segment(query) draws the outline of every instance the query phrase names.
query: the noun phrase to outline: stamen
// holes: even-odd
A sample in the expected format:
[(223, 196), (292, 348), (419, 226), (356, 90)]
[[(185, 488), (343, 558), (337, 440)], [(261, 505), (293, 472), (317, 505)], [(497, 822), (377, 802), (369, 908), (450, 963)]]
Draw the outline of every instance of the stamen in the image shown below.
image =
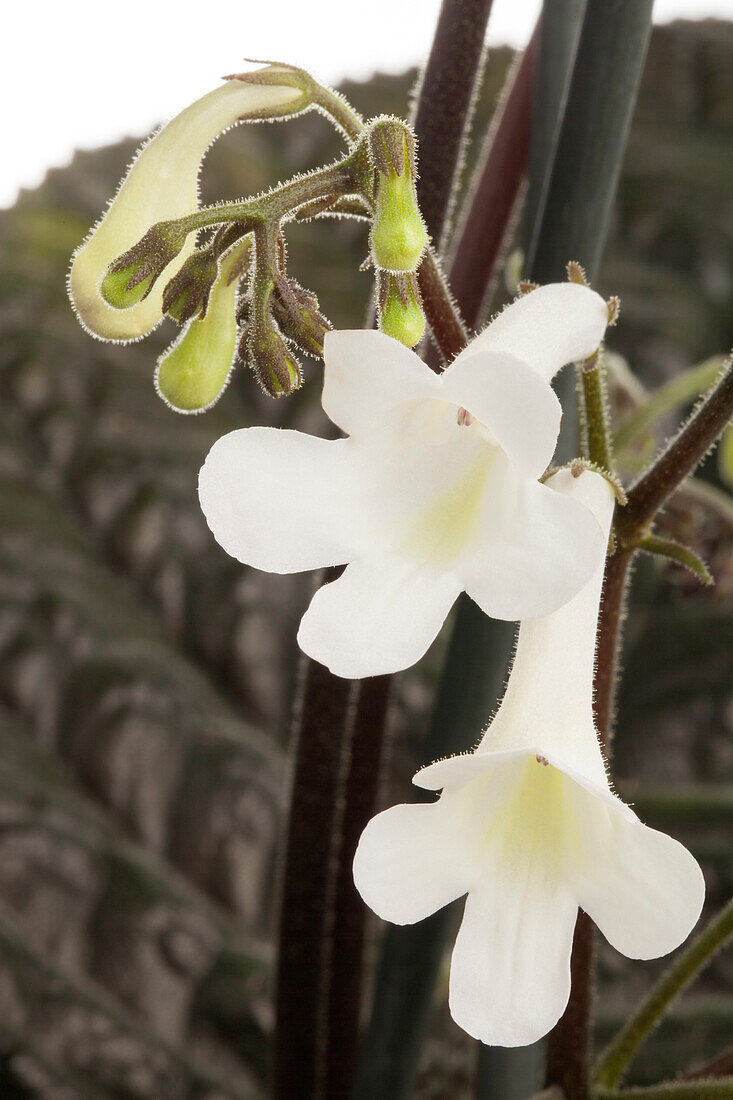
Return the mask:
[(473, 423), (474, 418), (465, 408), (461, 407), (458, 411), (457, 418), (457, 425), (468, 427)]

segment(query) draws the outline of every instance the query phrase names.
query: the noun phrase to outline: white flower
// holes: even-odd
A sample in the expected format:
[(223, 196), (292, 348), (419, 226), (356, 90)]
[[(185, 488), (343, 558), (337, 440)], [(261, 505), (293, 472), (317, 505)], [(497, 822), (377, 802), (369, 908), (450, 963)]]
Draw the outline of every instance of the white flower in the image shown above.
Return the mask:
[(226, 551), (243, 562), (266, 571), (285, 573), (349, 563), (342, 577), (317, 591), (298, 631), (301, 649), (342, 677), (360, 677), (398, 671), (418, 661), (436, 636), (458, 594), (464, 590), (492, 617), (513, 620), (546, 614), (568, 601), (590, 577), (606, 549), (597, 521), (582, 503), (538, 481), (553, 456), (562, 409), (548, 382), (565, 363), (592, 355), (605, 333), (607, 304), (589, 288), (571, 283), (540, 287), (507, 308), (438, 377), (409, 349), (378, 331), (338, 331), (326, 335), (323, 408), (348, 439), (324, 440), (297, 432), (266, 428), (241, 429), (222, 438), (213, 447), (200, 474), (200, 503), (215, 537)]
[(195, 247), (196, 236), (193, 232), (148, 295), (141, 301), (127, 309), (114, 309), (103, 298), (99, 288), (109, 265), (138, 242), (155, 223), (188, 215), (198, 208), (198, 174), (202, 160), (212, 142), (229, 127), (241, 121), (256, 120), (300, 108), (304, 95), (297, 87), (260, 85), (229, 79), (222, 85), (193, 103), (160, 130), (140, 148), (109, 207), (74, 256), (69, 277), (69, 296), (83, 326), (93, 335), (103, 339), (124, 341), (140, 339), (162, 321), (162, 294), (166, 284), (181, 267)]
[[(521, 624), (515, 660), (502, 704), (475, 753), (441, 760), (418, 771), (413, 781), (425, 790), (443, 790), (437, 803), (395, 806), (372, 819), (362, 835), (354, 861), (354, 880), (365, 901), (380, 917), (398, 924), (412, 924), (466, 893), (468, 897), (451, 964), (449, 1005), (455, 1021), (471, 1035), (490, 1045), (517, 1046), (535, 1042), (553, 1026), (563, 1012), (569, 996), (571, 944), (579, 905), (588, 913), (611, 944), (628, 957), (646, 959), (667, 954), (687, 936), (699, 917), (705, 887), (699, 865), (676, 840), (647, 827), (611, 792), (593, 722), (592, 691), (596, 626), (603, 570), (600, 566), (591, 581), (569, 604), (549, 616)], [(586, 471), (576, 480), (564, 470), (552, 478), (556, 488), (586, 502), (608, 532), (613, 505), (612, 492), (601, 475)]]

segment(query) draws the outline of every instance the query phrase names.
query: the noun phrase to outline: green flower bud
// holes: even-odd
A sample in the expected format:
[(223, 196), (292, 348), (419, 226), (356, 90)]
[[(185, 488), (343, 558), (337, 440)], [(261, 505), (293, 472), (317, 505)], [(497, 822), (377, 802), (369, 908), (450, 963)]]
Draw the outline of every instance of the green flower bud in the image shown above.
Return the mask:
[(135, 245), (112, 262), (101, 282), (100, 293), (105, 302), (114, 309), (123, 310), (133, 307), (146, 298), (158, 277), (178, 255), (186, 244), (187, 234), (175, 226), (164, 222), (151, 227)]
[(392, 175), (379, 177), (377, 183), (374, 221), (371, 236), (371, 250), (377, 267), (396, 272), (411, 271), (416, 268), (427, 243), (427, 233), (418, 207), (414, 184), (405, 176)]
[(158, 361), (155, 378), (156, 391), (177, 412), (196, 413), (204, 411), (216, 402), (228, 383), (236, 357), (237, 324), (235, 314), (238, 281), (243, 256), (249, 253), (249, 243), (245, 241), (236, 246), (222, 259), (219, 271), (208, 296), (208, 304), (204, 315), (189, 321), (173, 344)]
[(414, 138), (404, 123), (394, 119), (387, 119), (375, 124), (369, 136), (369, 151), (375, 170), (375, 188), (374, 215), (370, 241), (372, 254), (377, 267), (394, 272), (412, 271), (416, 268), (427, 243), (427, 233), (418, 205), (415, 185), (416, 175)]
[(409, 347), (415, 346), (421, 339), (424, 329), (424, 321), (419, 290), (414, 274), (397, 274), (379, 271), (378, 280), (379, 312), (379, 326), (381, 331)]

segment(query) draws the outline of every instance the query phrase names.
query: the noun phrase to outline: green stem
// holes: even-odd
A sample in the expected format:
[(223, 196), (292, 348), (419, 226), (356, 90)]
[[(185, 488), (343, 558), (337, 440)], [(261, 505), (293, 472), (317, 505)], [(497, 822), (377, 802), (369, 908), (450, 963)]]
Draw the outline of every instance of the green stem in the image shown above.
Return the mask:
[(332, 89), (314, 82), (311, 91), (311, 100), (342, 131), (350, 142), (356, 142), (364, 128), (364, 121), (361, 115), (353, 109), (346, 99)]
[(718, 1080), (690, 1082), (670, 1082), (648, 1087), (643, 1087), (620, 1090), (600, 1088), (593, 1092), (594, 1100), (733, 1100), (733, 1076)]
[(594, 464), (612, 474), (614, 473), (614, 460), (607, 411), (607, 401), (602, 348), (593, 357), (581, 366), (580, 374), (583, 394), (587, 456)]
[(594, 1069), (593, 1078), (597, 1086), (612, 1087), (620, 1080), (635, 1053), (673, 1001), (694, 978), (733, 933), (733, 898), (710, 923), (697, 938), (677, 959), (600, 1057)]
[(264, 194), (244, 201), (219, 204), (201, 208), (189, 215), (168, 224), (174, 225), (188, 233), (226, 223), (245, 222), (253, 229), (264, 220), (279, 221), (300, 206), (336, 192), (350, 194), (355, 191), (368, 191), (365, 175), (365, 153), (359, 148), (337, 163), (303, 177), (298, 177), (276, 187)]

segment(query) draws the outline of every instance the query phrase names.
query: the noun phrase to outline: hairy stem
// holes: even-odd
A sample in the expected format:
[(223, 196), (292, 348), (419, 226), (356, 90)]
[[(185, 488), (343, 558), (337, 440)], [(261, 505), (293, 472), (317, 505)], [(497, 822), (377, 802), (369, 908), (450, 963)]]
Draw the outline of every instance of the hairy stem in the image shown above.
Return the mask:
[(361, 833), (375, 810), (382, 758), (385, 745), (391, 683), (391, 676), (372, 677), (358, 685), (350, 749), (342, 774), (343, 810), (339, 840), (334, 855), (336, 874), (330, 972), (324, 1010), (327, 1015), (327, 1044), (325, 1055), (329, 1069), (328, 1082), (324, 1095), (328, 1100), (342, 1100), (350, 1094), (354, 1079), (360, 1018), (366, 908), (354, 885), (352, 870), (353, 859)]
[(447, 283), (440, 267), (432, 252), (426, 251), (416, 273), (423, 302), (424, 313), (441, 358), (448, 363), (467, 345), (468, 336), (465, 326), (447, 287)]
[(581, 909), (577, 916), (571, 958), (571, 993), (562, 1019), (563, 1027), (556, 1026), (550, 1034), (547, 1043), (545, 1082), (548, 1087), (553, 1086), (561, 1088), (563, 1097), (569, 1100), (589, 1100), (590, 1094), (586, 1076), (579, 1074), (578, 1067), (587, 1063), (591, 1039), (591, 1008), (592, 987), (587, 979), (593, 971), (595, 948), (595, 938), (592, 921)]
[(591, 462), (610, 473), (614, 473), (614, 460), (607, 411), (607, 403), (602, 352), (600, 349), (591, 359), (580, 367), (580, 376), (583, 393), (583, 401), (587, 455)]
[[(325, 1095), (322, 1088), (328, 1072), (323, 1060), (329, 1043), (322, 1033), (321, 1005), (324, 974), (328, 970), (325, 955), (330, 938), (328, 898), (333, 839), (339, 827), (337, 802), (342, 759), (353, 689), (351, 682), (334, 677), (322, 666), (309, 660), (303, 680), (302, 695), (295, 721), (295, 759), (282, 893), (276, 995), (273, 1097), (277, 1100), (290, 1100), (297, 1095), (306, 1100)], [(339, 572), (332, 570), (326, 579), (332, 581)]]
[(617, 534), (622, 541), (631, 542), (638, 538), (653, 521), (657, 513), (688, 475), (694, 471), (724, 430), (733, 416), (733, 363), (729, 363), (717, 383), (662, 453), (629, 491), (627, 505), (618, 515), (616, 523)]
[(418, 138), (420, 161), (428, 170), (421, 172), (417, 186), (420, 209), (436, 249), (441, 253), (449, 222), (453, 198), (457, 186), (477, 91), (484, 53), (484, 41), (492, 0), (443, 0), (430, 55), (418, 83), (412, 122)]
[(450, 285), (469, 328), (475, 328), (480, 321), (482, 306), (489, 290), (526, 171), (530, 138), (533, 83), (537, 48), (536, 31), (509, 77), (502, 98), (484, 142), (477, 168), (472, 178), (464, 214), (460, 221), (451, 251), (453, 256), (449, 272)]

